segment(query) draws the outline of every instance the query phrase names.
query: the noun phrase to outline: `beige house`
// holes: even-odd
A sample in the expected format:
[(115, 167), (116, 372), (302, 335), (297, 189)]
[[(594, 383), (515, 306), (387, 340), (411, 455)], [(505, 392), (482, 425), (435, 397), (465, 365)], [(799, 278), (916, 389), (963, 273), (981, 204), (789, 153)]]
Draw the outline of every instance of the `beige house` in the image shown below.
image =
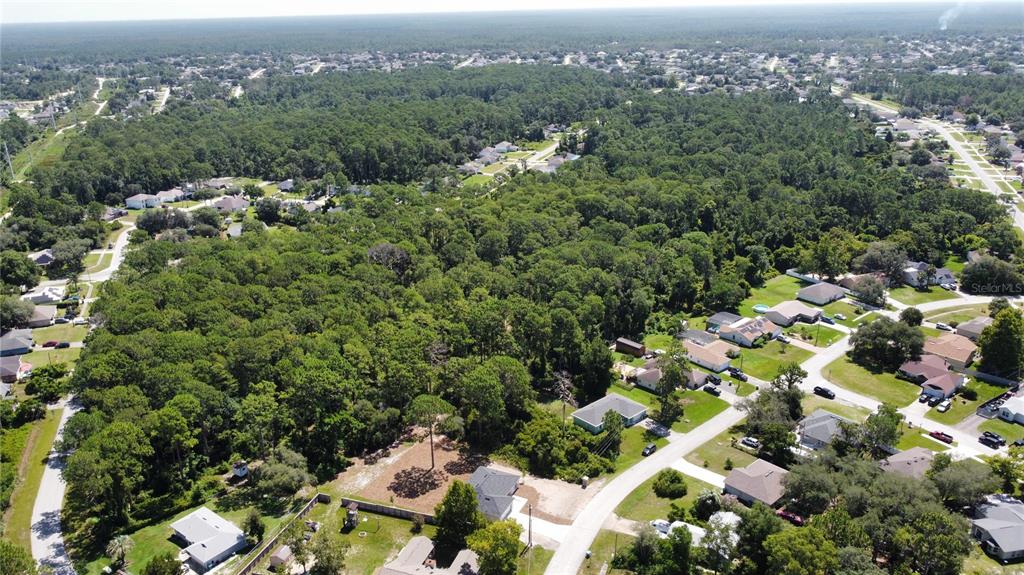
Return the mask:
[(754, 501), (759, 501), (771, 507), (775, 505), (784, 493), (783, 481), (788, 472), (784, 469), (761, 459), (756, 459), (746, 467), (733, 469), (725, 480), (724, 492), (734, 496), (747, 505), (753, 505)]
[(813, 323), (819, 320), (822, 314), (822, 310), (794, 300), (790, 300), (779, 303), (772, 307), (765, 313), (765, 317), (773, 323), (780, 326), (787, 327), (792, 325), (798, 321), (809, 323)]
[(977, 347), (974, 343), (964, 336), (952, 333), (926, 339), (923, 349), (924, 353), (935, 355), (945, 359), (953, 369), (964, 369), (974, 361), (977, 351)]

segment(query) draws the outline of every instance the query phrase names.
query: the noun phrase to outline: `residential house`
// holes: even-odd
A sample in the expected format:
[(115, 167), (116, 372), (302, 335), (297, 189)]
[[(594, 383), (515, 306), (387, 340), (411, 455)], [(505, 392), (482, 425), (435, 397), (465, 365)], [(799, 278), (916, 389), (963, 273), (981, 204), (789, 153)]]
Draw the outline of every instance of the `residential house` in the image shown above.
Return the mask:
[(1000, 406), (998, 414), (999, 418), (1009, 422), (1024, 424), (1024, 398), (1020, 397), (1011, 397)]
[(28, 354), (33, 350), (34, 343), (31, 329), (17, 329), (9, 331), (0, 337), (0, 357)]
[(176, 202), (182, 200), (184, 195), (180, 188), (175, 188), (170, 190), (160, 191), (155, 194), (161, 204), (166, 204)]
[(241, 236), (243, 232), (243, 227), (242, 223), (238, 222), (233, 222), (227, 227), (226, 232), (227, 237), (232, 238), (236, 238)]
[(742, 502), (751, 506), (755, 501), (759, 501), (771, 507), (775, 505), (784, 493), (783, 481), (788, 472), (784, 469), (761, 459), (757, 459), (744, 468), (734, 468), (725, 479), (724, 493), (735, 496)]
[(125, 204), (128, 209), (143, 209), (156, 207), (160, 204), (160, 200), (158, 196), (150, 194), (136, 194), (125, 199)]
[(616, 393), (610, 393), (604, 397), (576, 410), (572, 414), (574, 422), (592, 433), (599, 433), (603, 431), (605, 413), (609, 411), (614, 411), (622, 417), (625, 427), (629, 427), (645, 419), (647, 415), (646, 406)]
[(985, 327), (989, 325), (993, 322), (993, 318), (986, 316), (980, 316), (957, 325), (955, 333), (965, 337), (973, 341), (977, 341)]
[[(918, 262), (908, 261), (905, 265), (903, 271), (903, 281), (908, 285), (915, 287), (922, 287), (925, 285), (932, 285), (952, 283), (956, 283), (956, 278), (952, 271), (946, 268), (937, 268), (926, 262)], [(934, 274), (930, 273), (934, 268)]]
[(217, 200), (213, 205), (221, 214), (225, 214), (247, 210), (250, 202), (241, 196), (236, 196), (226, 195)]
[(822, 309), (812, 307), (798, 301), (792, 300), (781, 302), (772, 307), (765, 313), (765, 317), (773, 323), (779, 326), (788, 327), (799, 321), (807, 323), (813, 323), (819, 320), (822, 314)]
[(278, 183), (278, 191), (289, 192), (293, 190), (295, 186), (293, 179), (287, 179)]
[(208, 180), (203, 183), (205, 187), (217, 190), (221, 190), (229, 188), (233, 185), (233, 178), (229, 177), (220, 177), (218, 178), (213, 178)]
[(971, 250), (967, 252), (966, 259), (967, 263), (976, 263), (982, 260), (982, 258), (988, 254), (986, 249), (979, 250)]
[(686, 388), (693, 390), (699, 389), (704, 386), (707, 382), (709, 374), (695, 369), (684, 371), (684, 375), (686, 378)]
[(845, 295), (845, 291), (839, 286), (826, 282), (820, 282), (800, 289), (797, 293), (797, 298), (801, 300), (809, 302), (816, 305), (824, 305), (842, 299)]
[[(0, 382), (9, 384), (17, 381), (23, 377), (25, 371), (30, 368), (29, 364), (23, 363), (19, 355), (7, 355), (5, 356), (0, 356)], [(7, 394), (0, 393), (0, 398)]]
[(954, 371), (948, 371), (944, 373), (930, 378), (921, 385), (922, 393), (934, 397), (940, 397), (944, 399), (951, 397), (965, 384), (966, 380), (964, 375)]
[(128, 214), (127, 210), (120, 208), (107, 206), (102, 217), (103, 221), (110, 222), (115, 220)]
[(500, 153), (493, 147), (484, 147), (477, 155), (477, 160), (485, 166), (498, 162), (500, 159)]
[(479, 163), (474, 161), (470, 161), (462, 164), (457, 167), (457, 172), (467, 175), (474, 175), (480, 172), (480, 171), (483, 166)]
[(184, 552), (188, 555), (194, 569), (200, 572), (204, 572), (219, 564), (246, 546), (245, 536), (241, 529), (204, 506), (192, 512), (171, 524), (174, 536), (186, 545)]
[(888, 285), (888, 280), (884, 274), (880, 272), (868, 272), (870, 273), (856, 274), (849, 274), (842, 278), (837, 282), (840, 288), (844, 288), (852, 292), (856, 292), (856, 287), (864, 280), (870, 278), (878, 279), (883, 285)]
[(976, 507), (971, 528), (971, 535), (978, 539), (985, 552), (1003, 562), (1024, 558), (1024, 502), (1007, 495), (989, 495), (983, 503)]
[(434, 543), (425, 536), (419, 535), (412, 538), (399, 553), (397, 557), (383, 566), (380, 571), (379, 575), (476, 575), (479, 570), (477, 555), (472, 550), (462, 549), (456, 556), (450, 566), (443, 568), (438, 566), (433, 557)]
[(615, 342), (615, 351), (621, 353), (634, 356), (635, 357), (641, 357), (646, 354), (646, 349), (644, 345), (624, 337), (620, 337)]
[(638, 369), (634, 376), (635, 384), (639, 387), (641, 387), (653, 392), (658, 392), (658, 386), (663, 374), (660, 368), (655, 367), (651, 369), (646, 369), (642, 368)]
[(823, 409), (818, 409), (800, 421), (796, 431), (800, 445), (809, 449), (816, 450), (821, 449), (831, 444), (832, 440), (842, 432), (842, 424), (854, 424), (850, 420)]
[(500, 153), (505, 153), (514, 152), (519, 150), (518, 146), (515, 145), (507, 141), (503, 141), (493, 146), (494, 150)]
[(476, 492), (479, 510), (488, 518), (492, 520), (502, 520), (507, 518), (512, 511), (513, 497), (518, 488), (522, 476), (517, 473), (512, 473), (484, 466), (477, 468), (471, 476), (469, 482)]
[(720, 340), (719, 340), (707, 346), (698, 345), (690, 341), (684, 341), (684, 346), (688, 360), (695, 364), (717, 373), (721, 372), (728, 368), (731, 362), (730, 358), (725, 354), (731, 349), (737, 349), (732, 346)]
[(713, 343), (718, 339), (715, 335), (706, 331), (688, 329), (679, 333), (678, 337), (685, 341), (690, 341), (699, 345), (705, 346)]
[(733, 324), (720, 327), (718, 334), (723, 339), (731, 341), (745, 347), (753, 347), (758, 344), (776, 337), (782, 333), (782, 328), (762, 316), (756, 318), (743, 318)]
[(907, 450), (896, 453), (879, 462), (881, 470), (918, 479), (922, 479), (931, 467), (935, 452), (925, 447), (914, 447)]
[(282, 545), (275, 550), (270, 556), (269, 560), (269, 564), (272, 569), (277, 570), (289, 564), (292, 560), (294, 555), (289, 545)]
[(718, 312), (710, 316), (706, 321), (706, 327), (707, 331), (718, 332), (722, 326), (733, 324), (742, 319), (741, 316), (728, 312)]
[(43, 267), (48, 266), (53, 260), (53, 256), (52, 249), (47, 249), (38, 251), (28, 254), (28, 258), (36, 264)]
[(953, 369), (962, 370), (973, 362), (977, 351), (977, 346), (966, 337), (952, 333), (926, 339), (923, 348), (923, 353), (936, 355), (946, 360)]
[(64, 285), (55, 285), (53, 286), (37, 287), (21, 296), (20, 299), (36, 304), (48, 304), (60, 302), (66, 297), (66, 289)]
[(917, 360), (907, 361), (898, 368), (896, 376), (920, 385), (929, 379), (939, 376), (949, 371), (949, 363), (944, 359), (936, 355), (924, 354)]
[(28, 327), (35, 328), (49, 326), (53, 324), (57, 311), (57, 307), (52, 305), (36, 305), (30, 318), (27, 323)]

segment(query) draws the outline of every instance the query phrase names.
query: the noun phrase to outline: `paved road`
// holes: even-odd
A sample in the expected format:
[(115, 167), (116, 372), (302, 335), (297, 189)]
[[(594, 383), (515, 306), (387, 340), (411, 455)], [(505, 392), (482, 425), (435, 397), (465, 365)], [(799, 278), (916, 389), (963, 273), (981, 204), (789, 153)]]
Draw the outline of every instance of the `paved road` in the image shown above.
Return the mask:
[[(66, 463), (63, 455), (51, 449), (34, 506), (31, 521), (31, 549), (33, 557), (43, 566), (49, 568), (53, 575), (77, 575), (65, 548), (61, 530), (61, 513), (66, 485), (61, 473)], [(66, 421), (80, 409), (77, 405), (67, 404), (62, 403), (52, 407), (64, 407), (59, 424), (56, 439), (60, 440)]]
[(672, 466), (690, 452), (741, 421), (745, 414), (732, 406), (723, 412), (636, 464), (608, 483), (592, 498), (573, 522), (570, 531), (572, 535), (559, 546), (545, 571), (546, 575), (561, 575), (577, 573), (592, 542), (609, 516), (622, 500), (638, 486), (662, 469)]
[(125, 229), (118, 237), (114, 244), (113, 255), (110, 264), (106, 269), (93, 273), (84, 275), (84, 280), (92, 282), (100, 282), (108, 280), (117, 270), (123, 261), (128, 244), (131, 232), (136, 226), (132, 223), (125, 223)]

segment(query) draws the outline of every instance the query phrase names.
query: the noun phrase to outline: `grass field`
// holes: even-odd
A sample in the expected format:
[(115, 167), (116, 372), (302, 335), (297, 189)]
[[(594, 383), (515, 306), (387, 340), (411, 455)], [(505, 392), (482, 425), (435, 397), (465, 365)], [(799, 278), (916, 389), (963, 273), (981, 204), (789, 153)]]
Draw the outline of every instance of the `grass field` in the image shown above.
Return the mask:
[(667, 439), (656, 437), (641, 426), (633, 426), (623, 432), (619, 455), (615, 461), (616, 470), (613, 476), (624, 471), (642, 459), (643, 457), (641, 453), (644, 447), (649, 443), (653, 443), (660, 448), (668, 443)]
[(52, 349), (40, 351), (34, 351), (21, 357), (22, 361), (31, 364), (36, 367), (53, 363), (66, 363), (71, 364), (77, 360), (81, 353), (81, 348), (68, 348), (64, 349)]
[(480, 171), (484, 174), (494, 175), (505, 170), (506, 169), (506, 165), (500, 162), (498, 162), (483, 167)]
[(532, 155), (532, 152), (528, 150), (509, 152), (505, 154), (505, 159), (516, 160), (526, 158)]
[(464, 185), (470, 185), (487, 186), (493, 182), (493, 178), (489, 176), (481, 174), (475, 174), (470, 176), (464, 180)]
[(26, 548), (30, 548), (31, 520), (32, 511), (39, 489), (47, 458), (56, 435), (62, 410), (47, 411), (46, 418), (33, 424), (25, 448), (29, 450), (25, 468), (19, 471), (20, 481), (11, 496), (11, 506), (8, 511), (5, 534), (9, 539)]
[(517, 574), (528, 575), (538, 575), (544, 572), (554, 553), (555, 552), (544, 548), (534, 544), (532, 548), (521, 554), (518, 561)]
[(86, 256), (84, 261), (86, 274), (102, 271), (109, 267), (112, 262), (113, 257), (113, 253), (105, 253), (101, 254), (91, 253)]
[(705, 467), (710, 470), (723, 475), (728, 475), (725, 464), (728, 459), (735, 467), (743, 467), (754, 461), (757, 457), (752, 453), (741, 449), (735, 446), (743, 436), (743, 432), (737, 426), (722, 433), (699, 447), (686, 456), (686, 460), (696, 465)]
[(902, 407), (912, 402), (920, 393), (919, 387), (911, 383), (896, 378), (894, 374), (884, 372), (874, 373), (854, 363), (848, 357), (842, 357), (828, 365), (825, 370), (827, 379), (834, 384), (847, 389), (875, 399), (879, 401), (893, 404)]
[[(73, 342), (82, 341), (88, 333), (88, 328), (85, 326), (76, 326), (69, 323), (64, 324), (58, 324), (33, 330), (33, 336), (36, 342), (43, 343), (52, 340)], [(65, 350), (53, 350), (56, 351), (67, 351)]]
[(987, 401), (1004, 393), (1008, 389), (977, 380), (971, 380), (965, 387), (978, 391), (978, 399), (970, 402), (959, 395), (951, 399), (952, 407), (943, 414), (932, 408), (926, 414), (926, 418), (948, 425), (954, 425), (966, 417), (974, 413), (979, 406)]
[(1024, 565), (1019, 563), (1006, 565), (1003, 565), (985, 554), (983, 550), (978, 545), (974, 545), (969, 556), (964, 563), (961, 572), (965, 575), (1019, 575), (1024, 572)]
[(786, 334), (816, 346), (821, 347), (828, 347), (846, 335), (844, 333), (829, 327), (825, 324), (820, 322), (814, 325), (798, 323), (784, 330)]
[(644, 337), (643, 343), (650, 354), (654, 349), (668, 350), (675, 345), (677, 345), (677, 341), (673, 336), (666, 334), (652, 334)]
[(631, 386), (627, 383), (615, 380), (607, 393), (615, 393), (626, 397), (644, 405), (651, 409), (655, 408), (657, 404), (657, 398), (655, 394), (642, 388)]
[(906, 429), (895, 447), (900, 450), (906, 450), (915, 447), (922, 447), (937, 452), (945, 451), (949, 449), (948, 445), (940, 442), (929, 437), (927, 431), (921, 428)]
[(924, 318), (928, 321), (948, 323), (955, 322), (960, 323), (967, 321), (976, 317), (983, 316), (988, 314), (988, 308), (986, 304), (978, 304), (976, 305), (971, 305), (948, 308), (931, 313)]
[[(30, 438), (38, 427), (36, 423), (27, 423), (15, 428), (4, 429), (0, 436), (0, 463), (3, 467), (4, 473), (10, 473), (10, 488), (13, 490), (17, 488), (18, 467), (21, 462)], [(7, 523), (10, 513), (9, 507), (0, 520), (2, 527), (0, 531), (5, 534), (8, 530)], [(13, 394), (18, 397), (17, 391), (20, 386), (15, 385)], [(11, 494), (7, 493), (9, 503)]]
[(688, 390), (683, 393), (684, 412), (682, 419), (673, 424), (672, 429), (677, 432), (684, 433), (688, 432), (725, 410), (728, 406), (727, 402), (706, 392), (698, 390)]
[(840, 313), (846, 316), (847, 319), (843, 320), (835, 319), (837, 323), (843, 325), (852, 329), (858, 327), (858, 325), (855, 319), (864, 313), (861, 309), (855, 307), (846, 300), (840, 300), (828, 304), (822, 308), (827, 315), (834, 317), (836, 313)]
[(818, 409), (822, 409), (854, 421), (863, 422), (870, 413), (867, 409), (828, 399), (815, 395), (808, 394), (803, 398), (802, 403), (803, 411), (805, 415), (811, 414)]
[(896, 300), (901, 303), (911, 306), (929, 302), (945, 300), (956, 298), (957, 296), (951, 292), (936, 286), (930, 286), (928, 290), (924, 291), (908, 286), (903, 286), (889, 291), (889, 297)]
[[(590, 548), (591, 556), (585, 559), (577, 575), (628, 575), (628, 571), (617, 569), (611, 569), (610, 563), (617, 549), (622, 549), (631, 545), (634, 537), (607, 530), (601, 529)], [(605, 563), (609, 564), (607, 570), (603, 569)]]
[(773, 380), (781, 367), (792, 362), (801, 363), (812, 357), (812, 352), (792, 345), (782, 344), (776, 340), (772, 340), (760, 348), (741, 348), (741, 358), (732, 361), (732, 365), (739, 367), (746, 373), (763, 380)]
[(1018, 439), (1024, 438), (1024, 426), (1015, 423), (1011, 423), (995, 418), (984, 422), (979, 426), (979, 430), (984, 431), (989, 431), (997, 433), (1004, 437), (1008, 442), (1012, 442)]
[(753, 317), (758, 314), (752, 310), (754, 305), (760, 304), (772, 306), (783, 301), (795, 299), (797, 291), (806, 285), (799, 280), (788, 275), (779, 275), (767, 281), (764, 286), (752, 290), (751, 295), (742, 302), (738, 309), (741, 316)]
[(32, 167), (50, 165), (57, 161), (63, 154), (68, 144), (68, 138), (75, 130), (70, 130), (59, 135), (49, 130), (39, 139), (31, 143), (12, 158), (12, 162), (17, 180), (24, 179)]
[(718, 492), (717, 488), (691, 477), (686, 477), (687, 493), (684, 497), (675, 500), (658, 497), (654, 492), (653, 487), (656, 477), (652, 477), (640, 485), (623, 500), (614, 512), (621, 517), (642, 522), (648, 522), (655, 519), (665, 519), (670, 511), (671, 502), (689, 509), (700, 492), (704, 489), (708, 489)]

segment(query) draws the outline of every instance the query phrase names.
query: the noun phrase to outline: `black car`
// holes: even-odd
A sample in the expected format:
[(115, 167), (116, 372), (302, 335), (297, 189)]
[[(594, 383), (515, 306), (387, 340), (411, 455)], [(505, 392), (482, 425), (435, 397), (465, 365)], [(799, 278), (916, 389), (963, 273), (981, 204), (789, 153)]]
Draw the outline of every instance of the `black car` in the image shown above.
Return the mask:
[(815, 386), (813, 389), (814, 394), (829, 399), (835, 399), (835, 393), (831, 390), (827, 388), (819, 386)]
[(1024, 447), (1024, 439), (1018, 439), (1013, 442), (1013, 446), (1020, 447)]
[(941, 396), (935, 396), (930, 398), (927, 402), (927, 405), (931, 407), (935, 407), (936, 406), (944, 400)]
[(730, 366), (726, 370), (730, 375), (735, 376), (740, 373), (742, 373), (742, 371), (738, 368)]
[(921, 403), (926, 403), (928, 400), (930, 396), (927, 394), (923, 393), (919, 395), (918, 402)]
[(657, 446), (653, 443), (648, 443), (642, 451), (642, 456), (646, 457), (653, 453), (657, 450)]
[(829, 316), (821, 316), (821, 321), (827, 324), (833, 325), (835, 323), (833, 319)]
[(717, 397), (721, 395), (721, 391), (713, 385), (706, 385), (701, 389), (707, 393)]
[(706, 381), (711, 383), (714, 385), (718, 385), (722, 383), (721, 377), (715, 374), (708, 374), (706, 380)]
[(746, 374), (737, 368), (729, 367), (728, 371), (731, 376), (740, 381), (745, 382), (749, 379)]
[(985, 436), (984, 435), (979, 437), (979, 442), (982, 444), (994, 449), (1001, 447), (1001, 443), (995, 439), (991, 437)]
[(70, 348), (70, 343), (65, 341), (66, 342), (60, 342), (54, 347), (57, 349), (63, 349)]
[(985, 431), (982, 433), (982, 437), (990, 439), (1001, 445), (1005, 445), (1006, 441), (1002, 436), (996, 433), (989, 431)]

